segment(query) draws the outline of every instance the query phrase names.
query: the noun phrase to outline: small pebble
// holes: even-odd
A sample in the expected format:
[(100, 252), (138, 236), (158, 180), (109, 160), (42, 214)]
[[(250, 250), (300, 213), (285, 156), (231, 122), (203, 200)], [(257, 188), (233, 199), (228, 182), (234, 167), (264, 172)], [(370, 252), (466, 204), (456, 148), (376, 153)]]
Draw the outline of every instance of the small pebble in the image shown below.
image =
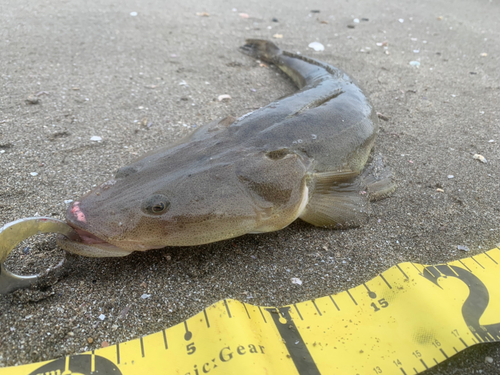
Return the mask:
[(318, 42), (312, 42), (307, 46), (310, 48), (315, 50), (316, 51), (324, 51), (324, 45)]
[(27, 103), (30, 104), (34, 105), (35, 104), (39, 104), (40, 101), (39, 98), (33, 95), (30, 95), (26, 100)]
[(474, 154), (473, 158), (482, 162), (483, 163), (487, 163), (487, 161), (485, 157), (479, 154)]
[(453, 179), (454, 177), (454, 175), (448, 175), (447, 178), (449, 179)]
[(88, 337), (90, 338), (87, 338), (87, 342), (90, 344), (92, 344), (94, 340), (92, 337)]
[(302, 281), (298, 278), (291, 278), (291, 281), (293, 284), (302, 285)]
[(101, 347), (104, 348), (109, 346), (110, 345), (109, 342), (105, 341), (104, 340), (101, 344)]
[(379, 118), (385, 121), (389, 121), (390, 117), (387, 116), (379, 112), (377, 112), (377, 114), (378, 118)]
[(106, 316), (103, 314), (102, 313), (99, 317), (99, 318), (101, 321), (105, 320)]
[(146, 299), (151, 297), (151, 294), (143, 294), (142, 296), (141, 294), (141, 299)]
[(34, 177), (38, 175), (38, 173), (36, 172), (30, 172), (30, 175)]
[(440, 188), (437, 188), (436, 191), (439, 192), (444, 193), (444, 190)]
[(249, 17), (249, 15), (245, 13), (239, 13), (239, 16), (242, 18), (248, 19)]
[(219, 95), (218, 97), (218, 101), (230, 100), (231, 98), (231, 96), (226, 94), (222, 94), (224, 95)]
[(93, 136), (89, 139), (92, 141), (94, 141), (98, 142), (102, 141), (102, 138), (99, 136)]
[(420, 62), (416, 61), (412, 61), (409, 63), (411, 66), (418, 67), (420, 66)]
[(463, 245), (458, 245), (457, 248), (459, 250), (468, 252), (469, 251), (470, 251), (468, 247)]
[(136, 16), (139, 14), (136, 12), (131, 12), (130, 15), (131, 16), (135, 17)]
[(400, 18), (398, 21), (401, 23), (404, 23), (404, 19)]
[(279, 39), (282, 39), (283, 38), (283, 34), (275, 34), (274, 33), (273, 38)]
[(493, 363), (493, 358), (488, 356), (486, 357), (485, 358), (485, 362), (489, 363)]
[(356, 18), (352, 21), (355, 23), (360, 23), (360, 20), (357, 18)]
[(277, 18), (273, 18), (272, 21), (273, 22), (279, 22)]

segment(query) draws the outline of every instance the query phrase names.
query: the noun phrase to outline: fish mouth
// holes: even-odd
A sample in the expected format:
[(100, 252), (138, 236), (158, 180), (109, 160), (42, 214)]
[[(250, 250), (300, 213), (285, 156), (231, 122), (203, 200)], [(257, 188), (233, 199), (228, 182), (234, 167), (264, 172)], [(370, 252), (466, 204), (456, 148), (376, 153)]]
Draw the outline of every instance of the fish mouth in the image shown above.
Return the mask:
[(105, 241), (99, 238), (93, 234), (85, 230), (79, 228), (73, 227), (73, 229), (77, 232), (79, 236), (81, 241), (80, 242), (88, 245), (103, 244), (110, 244)]
[(69, 222), (68, 223), (75, 231), (79, 237), (75, 239), (71, 239), (61, 235), (57, 239), (58, 246), (71, 253), (88, 257), (122, 257), (128, 255), (134, 251), (132, 250), (127, 250), (111, 244), (87, 231), (77, 227)]

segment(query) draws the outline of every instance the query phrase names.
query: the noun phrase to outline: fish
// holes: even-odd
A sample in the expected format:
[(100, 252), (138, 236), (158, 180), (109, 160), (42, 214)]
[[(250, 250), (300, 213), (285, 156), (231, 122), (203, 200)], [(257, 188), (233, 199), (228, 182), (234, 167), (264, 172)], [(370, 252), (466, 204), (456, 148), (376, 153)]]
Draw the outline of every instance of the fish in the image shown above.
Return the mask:
[(388, 196), (395, 188), (392, 173), (380, 156), (370, 156), (378, 131), (378, 119), (373, 107), (357, 83), (342, 70), (319, 60), (282, 50), (270, 41), (249, 38), (240, 49), (242, 53), (276, 66), (294, 82), (299, 91), (237, 118), (229, 116), (204, 125), (185, 139), (145, 155), (129, 165), (118, 169), (114, 177), (72, 203), (66, 212), (66, 221), (79, 235), (78, 239), (59, 238), (58, 245), (70, 252), (91, 257), (107, 257), (124, 256), (133, 252), (175, 246), (195, 246), (233, 238), (247, 234), (277, 231), (300, 219), (315, 226), (327, 228), (348, 228), (362, 225), (370, 215), (370, 201)]

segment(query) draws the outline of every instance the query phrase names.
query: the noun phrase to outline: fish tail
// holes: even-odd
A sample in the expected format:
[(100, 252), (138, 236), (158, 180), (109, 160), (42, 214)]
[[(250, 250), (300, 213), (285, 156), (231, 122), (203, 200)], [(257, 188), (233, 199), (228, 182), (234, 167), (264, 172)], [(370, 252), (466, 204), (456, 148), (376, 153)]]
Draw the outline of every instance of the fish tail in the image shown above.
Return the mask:
[(278, 58), (282, 53), (281, 49), (271, 42), (266, 40), (256, 39), (246, 39), (246, 44), (239, 48), (242, 53), (246, 54), (255, 58), (267, 61), (275, 64), (278, 60)]

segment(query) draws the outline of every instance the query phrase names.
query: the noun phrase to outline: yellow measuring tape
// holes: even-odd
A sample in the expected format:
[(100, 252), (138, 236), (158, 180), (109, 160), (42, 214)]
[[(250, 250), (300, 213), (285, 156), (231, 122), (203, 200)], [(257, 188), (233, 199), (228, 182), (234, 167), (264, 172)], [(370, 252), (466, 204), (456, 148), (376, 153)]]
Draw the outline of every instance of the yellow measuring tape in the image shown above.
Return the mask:
[(419, 373), (478, 343), (500, 341), (500, 249), (496, 248), (487, 252), (443, 265), (427, 266), (406, 262), (393, 267), (368, 282), (341, 293), (283, 307), (264, 307), (247, 304), (234, 300), (222, 300), (184, 322), (160, 332), (90, 352), (45, 362), (0, 369), (0, 374), (52, 374), (170, 374), (193, 375), (216, 374), (386, 374), (406, 375)]

